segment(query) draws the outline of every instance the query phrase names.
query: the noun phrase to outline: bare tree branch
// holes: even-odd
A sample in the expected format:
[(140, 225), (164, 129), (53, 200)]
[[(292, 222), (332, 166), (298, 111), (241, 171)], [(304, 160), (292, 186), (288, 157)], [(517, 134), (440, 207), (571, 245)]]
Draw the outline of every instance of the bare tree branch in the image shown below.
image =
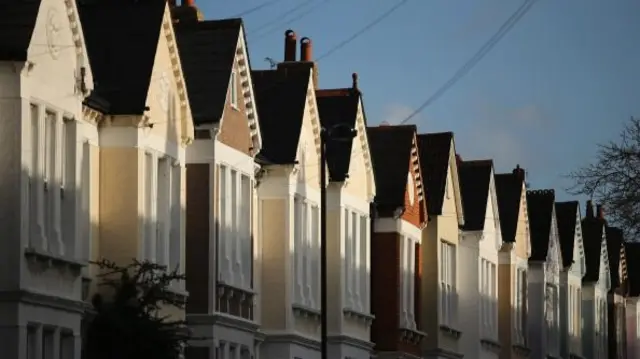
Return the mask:
[(632, 117), (621, 132), (619, 140), (599, 145), (597, 155), (594, 162), (572, 172), (568, 176), (574, 183), (567, 191), (575, 195), (585, 195), (605, 206), (607, 210), (607, 220), (624, 231), (626, 240), (640, 240), (640, 119)]

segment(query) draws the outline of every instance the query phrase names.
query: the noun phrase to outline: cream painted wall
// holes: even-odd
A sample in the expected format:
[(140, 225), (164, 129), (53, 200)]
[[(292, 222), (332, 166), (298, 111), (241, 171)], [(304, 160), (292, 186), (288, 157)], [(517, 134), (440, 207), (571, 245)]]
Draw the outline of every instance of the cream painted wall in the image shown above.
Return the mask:
[[(454, 352), (458, 351), (458, 341), (442, 333), (439, 328), (439, 320), (437, 315), (439, 296), (439, 285), (440, 241), (443, 239), (457, 247), (459, 243), (459, 217), (458, 208), (456, 204), (457, 198), (455, 191), (451, 164), (454, 154), (452, 149), (450, 161), (447, 171), (447, 185), (443, 200), (442, 214), (438, 216), (432, 216), (428, 226), (423, 232), (422, 245), (423, 270), (421, 294), (423, 302), (422, 321), (424, 330), (428, 335), (423, 342), (425, 347), (430, 349), (438, 348)], [(457, 267), (461, 264), (456, 260)], [(457, 276), (460, 271), (456, 271)]]

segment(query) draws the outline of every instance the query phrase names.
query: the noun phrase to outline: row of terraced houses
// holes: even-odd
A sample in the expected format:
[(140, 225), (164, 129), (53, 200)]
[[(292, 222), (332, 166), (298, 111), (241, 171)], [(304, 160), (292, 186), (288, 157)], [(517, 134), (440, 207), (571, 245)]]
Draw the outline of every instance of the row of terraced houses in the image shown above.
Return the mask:
[[(556, 201), (553, 190), (529, 190), (521, 166), (508, 173), (495, 173), (492, 160), (470, 160), (457, 155), (453, 133), (420, 133), (415, 126), (369, 126), (356, 73), (345, 88), (321, 88), (311, 40), (286, 31), (283, 60), (270, 70), (252, 69), (241, 19), (205, 20), (191, 0), (179, 5), (161, 0), (19, 0), (0, 2), (0, 264), (0, 347), (6, 359), (80, 359), (84, 318), (91, 293), (97, 292), (97, 269), (87, 263), (103, 257), (125, 265), (133, 258), (153, 261), (185, 272), (188, 280), (170, 289), (187, 300), (186, 312), (172, 311), (173, 317), (185, 318), (196, 336), (205, 338), (186, 349), (188, 359), (318, 359), (320, 355), (320, 214), (326, 212), (328, 265), (328, 357), (338, 359), (400, 358), (612, 358), (640, 358), (640, 244), (624, 241), (622, 229), (608, 226), (602, 206)], [(356, 137), (326, 143), (327, 163), (321, 163), (320, 133), (340, 126), (356, 129)], [(320, 167), (328, 168), (327, 208), (320, 207)]]

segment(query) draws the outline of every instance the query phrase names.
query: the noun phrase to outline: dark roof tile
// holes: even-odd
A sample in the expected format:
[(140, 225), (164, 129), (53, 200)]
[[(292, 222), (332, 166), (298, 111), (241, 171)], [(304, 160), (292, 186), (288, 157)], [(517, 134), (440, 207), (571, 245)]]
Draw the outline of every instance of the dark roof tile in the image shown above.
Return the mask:
[(462, 195), (462, 199), (465, 221), (464, 229), (471, 231), (482, 230), (484, 227), (489, 196), (489, 191), (493, 164), (493, 160), (478, 160), (476, 161), (463, 161), (458, 164), (458, 170)]
[(548, 252), (550, 236), (552, 228), (552, 222), (555, 198), (554, 190), (533, 190), (527, 192), (527, 201), (530, 229), (531, 253), (529, 260), (534, 261), (546, 261)]
[(623, 231), (619, 228), (607, 226), (605, 228), (606, 233), (607, 249), (610, 270), (611, 288), (612, 291), (620, 286), (620, 274), (619, 270), (621, 265), (621, 252), (623, 244)]
[(576, 201), (572, 201), (568, 202), (559, 202), (555, 204), (557, 222), (559, 238), (562, 254), (563, 267), (567, 268), (572, 265), (574, 260), (573, 256), (575, 243), (575, 233), (579, 211), (579, 203)]
[(511, 243), (515, 242), (516, 233), (521, 205), (523, 186), (523, 177), (519, 176), (514, 169), (514, 173), (495, 174), (495, 182), (498, 205), (502, 238), (503, 242)]
[(81, 2), (78, 7), (94, 81), (95, 88), (91, 96), (101, 98), (108, 103), (107, 113), (114, 115), (128, 114), (139, 115), (145, 112), (148, 93), (166, 4), (165, 0), (142, 0), (138, 1), (126, 0), (116, 1), (100, 0)]
[(252, 75), (258, 112), (260, 117), (260, 126), (263, 144), (260, 156), (267, 164), (291, 164), (295, 162), (297, 156), (297, 152), (309, 85), (311, 72), (311, 66), (294, 69), (284, 68), (273, 70), (252, 71)]
[(428, 212), (431, 215), (438, 215), (442, 214), (442, 210), (450, 157), (453, 146), (453, 132), (444, 132), (442, 133), (431, 133), (418, 135), (418, 139), (419, 153), (423, 170), (424, 184), (426, 188), (426, 193)]
[(592, 203), (588, 200), (586, 215), (581, 221), (583, 236), (583, 240), (585, 252), (586, 273), (583, 278), (583, 282), (596, 282), (599, 280), (600, 268), (600, 259), (603, 252), (602, 246), (603, 242), (603, 233), (606, 223), (593, 215), (593, 208), (589, 209)]
[[(360, 92), (356, 89), (347, 88), (345, 89), (325, 89), (316, 91), (316, 96), (320, 118), (323, 127), (329, 129), (336, 125), (343, 125), (351, 128), (355, 128), (359, 102), (360, 104)], [(329, 141), (326, 143), (327, 153), (327, 162), (331, 181), (339, 182), (344, 181), (349, 170), (353, 140), (352, 138), (346, 141)]]
[(411, 159), (411, 152), (416, 134), (416, 125), (402, 125), (400, 126), (386, 126), (368, 127), (367, 132), (371, 153), (376, 182), (376, 206), (381, 213), (392, 213), (396, 208), (404, 206), (405, 195), (407, 183), (407, 176)]
[(8, 0), (0, 0), (0, 61), (26, 61), (28, 50), (35, 27), (41, 0), (24, 1)]
[(201, 124), (218, 123), (222, 117), (223, 111), (226, 101), (231, 73), (241, 30), (243, 26), (241, 19), (226, 19), (224, 20), (212, 20), (197, 22), (181, 22), (176, 24), (175, 28), (180, 57), (188, 92), (189, 99), (195, 125)]

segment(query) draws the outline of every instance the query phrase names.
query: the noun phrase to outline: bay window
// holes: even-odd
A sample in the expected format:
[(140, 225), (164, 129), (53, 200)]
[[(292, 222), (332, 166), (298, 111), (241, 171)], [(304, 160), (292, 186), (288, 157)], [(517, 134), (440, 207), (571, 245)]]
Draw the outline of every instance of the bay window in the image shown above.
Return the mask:
[(296, 195), (293, 200), (294, 204), (294, 247), (293, 251), (294, 255), (293, 259), (294, 265), (294, 302), (298, 305), (313, 309), (320, 309), (320, 265), (319, 208), (317, 205), (310, 202), (301, 196)]
[(417, 240), (405, 235), (403, 235), (400, 242), (401, 266), (401, 296), (400, 300), (401, 306), (401, 327), (416, 330), (415, 305), (416, 281), (415, 274), (416, 246)]
[(480, 265), (479, 272), (481, 313), (480, 314), (482, 329), (484, 338), (491, 339), (497, 339), (497, 281), (496, 264), (489, 261), (483, 258), (480, 258)]
[(457, 304), (456, 281), (456, 246), (441, 239), (440, 246), (440, 266), (439, 270), (440, 288), (439, 302), (440, 308), (440, 324), (452, 328), (454, 328), (457, 317)]
[[(182, 167), (176, 160), (168, 156), (146, 151), (144, 155), (144, 201), (143, 205), (144, 219), (144, 230), (142, 252), (142, 258), (160, 265), (166, 266), (168, 270), (174, 270), (180, 266), (181, 246), (181, 216), (180, 189), (182, 178)], [(177, 281), (171, 285), (182, 286)]]
[(369, 297), (368, 293), (369, 279), (369, 263), (368, 259), (369, 241), (369, 224), (368, 216), (345, 207), (342, 219), (344, 231), (343, 238), (344, 247), (343, 268), (343, 295), (345, 307), (363, 313), (369, 311)]
[(250, 176), (221, 163), (218, 167), (219, 184), (218, 191), (218, 239), (219, 253), (218, 257), (219, 279), (226, 284), (238, 288), (248, 290), (252, 288), (252, 270), (253, 266), (251, 230), (252, 226), (251, 207), (253, 195), (253, 181)]
[[(30, 153), (29, 179), (27, 193), (29, 212), (28, 220), (29, 240), (29, 246), (47, 251), (55, 255), (75, 257), (75, 207), (73, 192), (75, 183), (76, 155), (76, 135), (74, 119), (66, 116), (62, 116), (59, 112), (36, 104), (30, 104), (30, 139), (29, 143)], [(65, 199), (65, 189), (68, 195)]]
[(558, 289), (556, 285), (551, 283), (547, 283), (545, 291), (545, 313), (547, 332), (547, 344), (551, 350), (555, 351), (559, 350), (559, 338), (560, 334), (559, 321), (559, 312), (558, 303), (559, 305)]

